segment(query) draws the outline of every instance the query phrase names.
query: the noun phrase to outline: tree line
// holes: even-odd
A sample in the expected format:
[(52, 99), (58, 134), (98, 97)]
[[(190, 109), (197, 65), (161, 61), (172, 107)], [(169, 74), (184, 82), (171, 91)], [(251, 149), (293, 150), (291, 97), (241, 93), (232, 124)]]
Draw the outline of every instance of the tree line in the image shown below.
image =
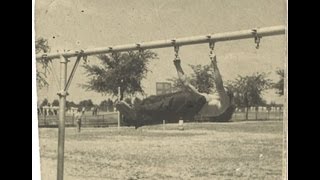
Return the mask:
[[(113, 112), (115, 110), (114, 103), (109, 97), (107, 100), (104, 100), (99, 103), (101, 104), (94, 104), (91, 99), (83, 100), (78, 103), (76, 103), (72, 101), (66, 101), (66, 105), (67, 109), (74, 108), (81, 108), (79, 109), (85, 108), (86, 111), (88, 111), (92, 109), (93, 108), (98, 108), (100, 112), (101, 111)], [(50, 103), (46, 98), (39, 104), (39, 108), (41, 108), (45, 106), (59, 106), (59, 100), (57, 99), (54, 100)]]
[[(99, 65), (92, 65), (86, 64), (82, 66), (85, 70), (86, 74), (89, 79), (86, 83), (82, 84), (81, 87), (96, 92), (114, 97), (118, 97), (118, 87), (120, 87), (120, 99), (124, 100), (128, 103), (133, 105), (141, 100), (136, 98), (134, 102), (129, 98), (138, 94), (145, 95), (141, 82), (146, 76), (149, 71), (148, 65), (151, 61), (159, 59), (156, 53), (149, 50), (136, 52), (132, 51), (120, 53), (104, 54), (96, 56), (101, 62)], [(234, 96), (233, 100), (235, 105), (240, 108), (246, 108), (247, 110), (251, 107), (263, 106), (267, 104), (263, 98), (263, 92), (269, 89), (277, 89), (276, 93), (281, 97), (284, 93), (284, 79), (285, 73), (283, 69), (278, 69), (276, 72), (281, 80), (274, 82), (268, 77), (269, 73), (257, 72), (250, 75), (239, 75), (235, 79), (224, 83), (226, 89), (230, 90)], [(208, 65), (189, 65), (194, 72), (188, 77), (191, 84), (195, 86), (200, 92), (209, 93), (214, 90), (214, 79), (210, 72), (214, 70)], [(47, 40), (41, 38), (36, 41), (36, 52), (49, 52), (50, 50)], [(45, 80), (45, 76), (48, 71), (41, 72), (37, 73), (38, 87), (48, 86), (48, 84)], [(173, 84), (173, 91), (179, 91), (183, 86), (178, 78), (167, 79)], [(110, 106), (113, 110), (113, 102), (109, 99), (101, 102), (99, 106), (100, 108), (105, 109)], [(78, 105), (72, 102), (67, 102), (73, 105), (78, 106), (80, 103), (87, 108), (94, 104), (89, 100), (78, 103)], [(47, 69), (50, 62), (50, 60), (40, 60), (36, 63), (42, 64), (43, 69)]]

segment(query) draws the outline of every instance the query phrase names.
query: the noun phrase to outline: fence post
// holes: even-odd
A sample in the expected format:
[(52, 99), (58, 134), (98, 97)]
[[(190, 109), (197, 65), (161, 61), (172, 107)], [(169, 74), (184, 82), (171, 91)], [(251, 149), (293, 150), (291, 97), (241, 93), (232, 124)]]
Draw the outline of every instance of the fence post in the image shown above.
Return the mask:
[(163, 130), (165, 130), (165, 120), (163, 120)]
[(181, 117), (179, 120), (178, 127), (179, 130), (184, 130), (184, 126), (183, 125), (184, 121)]
[[(119, 132), (120, 127), (120, 123), (121, 115), (120, 111), (118, 109), (118, 123), (117, 128)], [(121, 87), (118, 87), (118, 100), (120, 103), (121, 97), (120, 99), (121, 95)]]
[(74, 123), (74, 114), (72, 114), (72, 126), (76, 125)]

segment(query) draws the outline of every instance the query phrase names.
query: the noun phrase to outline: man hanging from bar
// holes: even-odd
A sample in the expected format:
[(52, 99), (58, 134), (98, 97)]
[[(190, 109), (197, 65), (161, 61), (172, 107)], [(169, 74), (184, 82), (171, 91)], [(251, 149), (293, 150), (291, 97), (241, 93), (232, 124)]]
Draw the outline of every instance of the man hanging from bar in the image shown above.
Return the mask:
[(140, 103), (132, 107), (123, 101), (116, 103), (117, 108), (124, 116), (124, 122), (128, 125), (133, 125), (137, 128), (144, 125), (159, 124), (164, 120), (167, 122), (178, 122), (179, 119), (188, 120), (194, 120), (195, 115), (199, 115), (206, 118), (210, 121), (228, 121), (230, 120), (235, 109), (235, 107), (232, 103), (233, 93), (224, 88), (222, 78), (218, 68), (215, 54), (210, 50), (211, 67), (213, 70), (213, 76), (215, 84), (215, 89), (209, 94), (201, 93), (192, 85), (188, 82), (185, 74), (181, 66), (181, 59), (176, 55), (175, 61), (173, 61), (179, 77), (184, 86), (183, 90), (178, 92), (163, 95), (151, 96), (145, 99)]

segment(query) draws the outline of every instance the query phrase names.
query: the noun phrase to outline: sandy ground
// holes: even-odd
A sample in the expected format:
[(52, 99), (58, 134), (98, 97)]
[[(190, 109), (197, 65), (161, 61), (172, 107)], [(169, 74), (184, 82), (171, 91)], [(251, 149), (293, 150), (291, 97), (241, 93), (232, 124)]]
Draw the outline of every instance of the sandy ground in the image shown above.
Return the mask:
[[(246, 179), (256, 179), (273, 180), (282, 179), (282, 121), (266, 121), (263, 122), (206, 123), (200, 124), (195, 123), (185, 124), (184, 131), (179, 131), (177, 124), (167, 124), (165, 131), (161, 125), (143, 127), (137, 130), (130, 128), (122, 128), (118, 133), (117, 128), (83, 128), (82, 133), (77, 133), (75, 128), (66, 128), (64, 179), (69, 180), (89, 180), (112, 179), (128, 180), (143, 179)], [(52, 180), (56, 179), (57, 136), (58, 132), (56, 128), (40, 128), (41, 175), (43, 180)]]

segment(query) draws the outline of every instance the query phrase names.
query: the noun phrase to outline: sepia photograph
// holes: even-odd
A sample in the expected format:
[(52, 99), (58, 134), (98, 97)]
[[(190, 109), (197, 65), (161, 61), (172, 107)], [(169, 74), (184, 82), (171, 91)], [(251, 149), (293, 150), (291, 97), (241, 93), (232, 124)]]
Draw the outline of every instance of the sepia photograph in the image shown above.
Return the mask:
[(34, 75), (36, 95), (36, 104), (33, 108), (36, 112), (35, 122), (38, 139), (39, 177), (43, 180), (158, 180), (162, 179), (169, 180), (287, 180), (288, 103), (287, 75), (288, 70), (287, 39), (287, 0), (129, 0), (33, 0), (33, 55), (35, 71)]

